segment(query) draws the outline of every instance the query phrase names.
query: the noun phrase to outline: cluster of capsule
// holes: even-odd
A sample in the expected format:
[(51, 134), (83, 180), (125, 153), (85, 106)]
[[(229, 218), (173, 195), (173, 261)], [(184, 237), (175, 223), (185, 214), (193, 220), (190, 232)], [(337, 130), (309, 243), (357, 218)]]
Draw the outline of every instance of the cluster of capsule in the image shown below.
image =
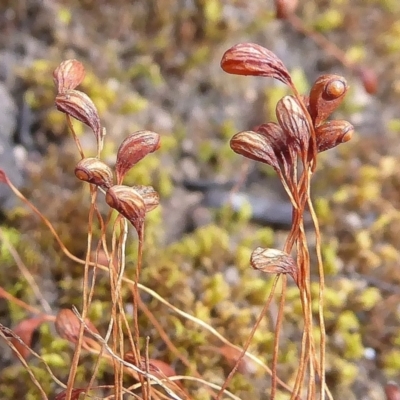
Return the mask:
[[(118, 149), (115, 167), (116, 184), (114, 184), (114, 174), (112, 169), (97, 157), (84, 157), (76, 135), (75, 140), (81, 153), (82, 158), (78, 163), (75, 169), (75, 174), (78, 179), (95, 185), (105, 192), (107, 204), (129, 220), (138, 232), (142, 232), (146, 214), (156, 208), (159, 203), (159, 196), (153, 187), (140, 185), (132, 186), (123, 185), (124, 177), (131, 168), (147, 155), (160, 148), (160, 137), (157, 133), (146, 130), (141, 130), (131, 134), (125, 138)], [(59, 65), (53, 74), (58, 93), (55, 101), (57, 109), (66, 114), (68, 118), (72, 117), (84, 123), (91, 128), (97, 140), (98, 155), (102, 147), (105, 134), (101, 126), (98, 112), (90, 97), (75, 88), (83, 81), (85, 74), (84, 66), (76, 60), (66, 60)]]
[(347, 121), (343, 120), (326, 120), (342, 102), (348, 89), (347, 81), (341, 76), (329, 74), (320, 76), (313, 85), (308, 95), (300, 95), (294, 85), (290, 75), (283, 63), (274, 53), (257, 44), (249, 43), (242, 43), (234, 46), (225, 52), (222, 58), (221, 66), (224, 71), (232, 74), (271, 77), (284, 83), (292, 89), (294, 95), (286, 96), (279, 100), (276, 106), (276, 115), (278, 123), (270, 122), (257, 126), (253, 130), (240, 132), (233, 136), (230, 143), (234, 151), (248, 158), (268, 164), (277, 170), (286, 172), (295, 164), (298, 154), (304, 162), (316, 157), (317, 153), (330, 149), (351, 139), (355, 128)]

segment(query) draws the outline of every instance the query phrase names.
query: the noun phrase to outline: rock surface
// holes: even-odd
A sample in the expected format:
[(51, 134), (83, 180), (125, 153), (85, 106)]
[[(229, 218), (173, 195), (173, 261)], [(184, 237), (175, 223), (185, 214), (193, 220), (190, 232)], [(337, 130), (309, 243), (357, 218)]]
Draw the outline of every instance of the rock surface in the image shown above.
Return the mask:
[[(13, 141), (13, 136), (15, 132), (17, 117), (17, 108), (15, 103), (9, 92), (4, 84), (0, 83), (0, 157), (0, 168), (5, 171), (5, 172), (14, 185), (18, 187), (22, 185), (23, 181), (21, 169), (19, 168), (15, 151), (15, 145)], [(6, 210), (12, 208), (15, 204), (15, 197), (7, 185), (0, 184), (0, 209)]]

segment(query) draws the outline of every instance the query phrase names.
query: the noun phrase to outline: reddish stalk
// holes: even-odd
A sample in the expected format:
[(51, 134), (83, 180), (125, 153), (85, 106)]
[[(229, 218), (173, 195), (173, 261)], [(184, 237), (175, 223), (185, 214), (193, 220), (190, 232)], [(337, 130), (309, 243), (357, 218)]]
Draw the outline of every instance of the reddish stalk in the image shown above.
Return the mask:
[[(85, 264), (84, 268), (83, 287), (83, 291), (82, 298), (83, 302), (82, 307), (82, 319), (85, 320), (87, 316), (88, 308), (88, 276), (90, 257), (90, 253), (92, 241), (92, 230), (93, 218), (95, 211), (94, 205), (96, 201), (97, 191), (91, 189), (91, 206), (89, 211), (88, 226), (87, 246)], [(66, 396), (66, 400), (70, 400), (71, 398), (80, 357), (83, 341), (84, 330), (84, 326), (82, 323), (80, 326), (79, 334), (74, 353), (71, 365), (70, 373), (68, 378)]]
[[(244, 358), (253, 338), (256, 331), (261, 321), (265, 316), (275, 293), (276, 287), (279, 279), (278, 275), (274, 280), (272, 288), (264, 305), (254, 325), (253, 326), (251, 331), (243, 347), (242, 351), (237, 360), (234, 366), (228, 376), (225, 380), (222, 386), (215, 399), (215, 400), (219, 400), (228, 386), (233, 377), (237, 370), (243, 358)], [(271, 372), (271, 376), (273, 377), (273, 372)]]
[[(321, 385), (320, 391), (322, 400), (325, 395), (325, 328), (323, 318), (323, 295), (324, 281), (321, 254), (321, 240), (317, 221), (310, 196), (311, 177), (317, 166), (317, 154), (349, 140), (352, 135), (352, 126), (346, 121), (325, 121), (341, 103), (348, 88), (345, 78), (335, 75), (322, 75), (313, 85), (308, 96), (301, 96), (294, 85), (288, 71), (280, 59), (268, 49), (253, 43), (243, 43), (234, 46), (225, 52), (221, 61), (221, 67), (230, 74), (271, 77), (282, 82), (291, 88), (294, 96), (286, 96), (279, 100), (276, 107), (276, 113), (278, 124), (272, 123), (263, 124), (251, 131), (238, 132), (231, 140), (231, 148), (237, 153), (254, 160), (272, 166), (277, 173), (288, 195), (293, 206), (292, 226), (285, 243), (283, 253), (274, 249), (261, 251), (257, 249), (254, 268), (271, 273), (279, 273), (283, 271), (293, 274), (293, 265), (286, 260), (295, 245), (297, 253), (296, 258), (297, 262), (296, 281), (302, 306), (302, 315), (304, 323), (299, 365), (291, 399), (300, 396), (307, 374), (307, 400), (315, 399), (316, 393), (316, 374), (320, 377)], [(316, 247), (320, 285), (319, 296), (320, 357), (318, 362), (313, 331), (312, 299), (310, 285), (310, 256), (304, 224), (304, 213), (307, 205), (311, 212), (315, 227), (316, 237)], [(284, 285), (275, 333), (275, 343), (272, 364), (272, 376), (271, 399), (276, 395), (276, 376), (279, 345), (279, 337), (283, 315), (284, 297)], [(290, 3), (276, 2), (279, 18), (291, 19), (295, 7)], [(298, 160), (301, 160), (301, 175), (298, 171)]]

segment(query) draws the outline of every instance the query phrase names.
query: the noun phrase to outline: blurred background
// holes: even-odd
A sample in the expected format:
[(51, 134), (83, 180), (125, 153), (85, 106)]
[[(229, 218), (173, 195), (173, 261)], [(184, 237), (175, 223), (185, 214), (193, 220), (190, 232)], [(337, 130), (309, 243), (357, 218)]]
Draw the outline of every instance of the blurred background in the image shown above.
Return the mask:
[[(162, 148), (138, 164), (129, 175), (127, 184), (152, 184), (162, 196), (162, 208), (149, 216), (143, 282), (177, 306), (207, 321), (238, 346), (243, 344), (270, 289), (270, 279), (250, 270), (248, 259), (255, 246), (281, 247), (290, 226), (291, 208), (271, 168), (249, 163), (231, 151), (228, 141), (235, 133), (275, 119), (275, 103), (289, 91), (282, 84), (271, 79), (227, 75), (220, 68), (221, 57), (228, 48), (239, 42), (256, 42), (275, 52), (289, 69), (300, 92), (306, 93), (319, 75), (332, 72), (344, 76), (352, 88), (334, 118), (349, 120), (357, 132), (351, 141), (321, 155), (313, 183), (313, 196), (321, 222), (327, 285), (326, 313), (328, 338), (327, 379), (336, 398), (357, 399), (384, 399), (383, 387), (388, 380), (400, 381), (400, 177), (397, 166), (400, 154), (400, 3), (396, 0), (299, 0), (295, 14), (301, 25), (277, 19), (273, 0), (116, 0), (112, 2), (100, 0), (3, 0), (0, 5), (0, 164), (15, 185), (50, 219), (72, 254), (84, 258), (89, 200), (87, 190), (72, 174), (79, 157), (62, 114), (55, 109), (52, 73), (61, 60), (74, 57), (84, 64), (88, 74), (80, 88), (94, 100), (107, 133), (103, 159), (112, 167), (119, 144), (129, 133), (144, 128), (162, 135)], [(41, 294), (55, 314), (59, 308), (80, 304), (81, 267), (66, 259), (45, 227), (2, 185), (0, 189), (0, 285), (8, 292), (39, 308), (41, 303), (11, 256), (10, 246), (15, 249), (40, 287)], [(213, 337), (172, 315), (161, 322), (176, 346), (189, 356), (204, 378), (222, 383), (231, 363)], [(289, 288), (279, 373), (290, 385), (295, 375), (301, 319), (296, 291)], [(49, 364), (63, 380), (67, 374), (72, 349), (58, 337), (50, 325), (41, 326), (35, 337), (36, 350), (48, 355)], [(0, 357), (0, 399), (18, 398), (34, 388), (19, 364), (6, 348)], [(244, 398), (262, 398), (270, 382), (261, 372), (248, 371), (234, 378), (231, 391)], [(152, 325), (143, 317), (143, 332), (151, 338), (151, 356), (166, 361), (182, 374), (189, 372), (170, 353)], [(273, 309), (262, 325), (250, 350), (268, 362), (272, 350)], [(99, 327), (106, 326), (108, 305), (107, 278), (99, 276), (99, 290), (90, 317)], [(0, 298), (0, 322), (10, 327), (31, 316), (14, 304)], [(75, 125), (87, 155), (95, 155), (95, 138), (85, 125)], [(321, 35), (340, 50), (346, 65), (339, 61), (332, 50), (318, 46), (307, 30)], [(239, 181), (243, 181), (231, 207), (227, 206), (229, 190)], [(58, 390), (48, 376), (40, 376), (50, 396)], [(194, 399), (208, 398), (203, 388), (189, 387)], [(134, 265), (136, 240), (133, 234), (127, 260)], [(152, 313), (169, 313), (147, 298)], [(110, 372), (105, 365), (99, 382), (109, 382)], [(90, 371), (80, 375), (82, 385)], [(86, 366), (92, 362), (89, 354), (84, 360)], [(39, 371), (37, 359), (31, 362)]]

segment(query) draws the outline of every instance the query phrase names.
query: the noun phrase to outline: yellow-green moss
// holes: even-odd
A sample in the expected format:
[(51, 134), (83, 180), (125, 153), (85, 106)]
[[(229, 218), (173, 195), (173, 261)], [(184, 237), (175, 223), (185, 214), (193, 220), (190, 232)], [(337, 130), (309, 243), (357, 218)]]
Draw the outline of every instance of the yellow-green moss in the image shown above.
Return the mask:
[(240, 270), (244, 270), (250, 267), (250, 258), (253, 250), (250, 248), (246, 246), (238, 246), (236, 250), (235, 264), (238, 269)]
[(372, 309), (382, 298), (381, 294), (378, 288), (374, 287), (369, 287), (364, 289), (363, 289), (357, 297), (356, 297), (355, 301), (360, 304), (362, 310), (368, 311)]
[(247, 298), (250, 303), (256, 305), (264, 305), (267, 300), (271, 290), (274, 277), (272, 278), (265, 274), (265, 276), (261, 276), (257, 278), (247, 279), (243, 281), (240, 286), (240, 293)]
[(265, 90), (265, 100), (264, 109), (265, 119), (265, 123), (269, 121), (277, 121), (276, 116), (276, 105), (279, 100), (283, 97), (289, 93), (289, 91), (286, 86), (278, 85), (270, 86)]
[(353, 311), (348, 310), (344, 310), (338, 317), (336, 325), (337, 329), (341, 332), (343, 332), (350, 331), (355, 332), (359, 330), (360, 326), (358, 319)]
[(336, 356), (334, 363), (335, 367), (334, 367), (337, 374), (337, 382), (342, 386), (349, 386), (354, 383), (359, 373), (359, 369), (355, 364), (344, 359)]
[(304, 70), (299, 68), (295, 68), (290, 71), (290, 73), (291, 77), (295, 87), (296, 87), (299, 93), (304, 94), (308, 93), (310, 89), (310, 85), (305, 74)]
[(134, 114), (148, 107), (148, 100), (144, 98), (137, 94), (131, 94), (129, 97), (125, 98), (123, 103), (121, 105), (119, 112), (122, 115)]
[(4, 237), (4, 241), (2, 238), (0, 241), (0, 263), (7, 263), (13, 260), (8, 246), (16, 247), (20, 240), (20, 233), (16, 229), (9, 227), (1, 227), (1, 232)]
[(316, 213), (318, 217), (318, 221), (322, 224), (327, 224), (331, 223), (333, 219), (333, 215), (332, 210), (330, 206), (330, 200), (324, 197), (319, 197), (314, 201), (314, 205)]
[(337, 240), (333, 239), (329, 243), (323, 244), (321, 249), (322, 253), (323, 261), (323, 265), (326, 276), (331, 275), (335, 275), (339, 272), (340, 264), (339, 266), (340, 261), (337, 254), (338, 248), (338, 244)]
[(69, 25), (70, 21), (71, 23), (72, 16), (71, 11), (69, 8), (60, 6), (62, 7), (59, 7), (57, 14), (58, 21), (62, 23), (64, 25)]
[(203, 293), (203, 297), (202, 300), (205, 306), (212, 308), (213, 307), (222, 301), (229, 298), (231, 293), (230, 288), (226, 281), (224, 277), (221, 273), (217, 273), (207, 279), (209, 281), (205, 285)]
[(365, 45), (360, 43), (361, 44), (351, 46), (346, 52), (346, 56), (349, 61), (355, 63), (360, 63), (365, 59), (366, 55), (366, 50)]
[(362, 335), (358, 332), (353, 333), (347, 332), (340, 334), (344, 342), (343, 356), (344, 356), (346, 360), (356, 360), (361, 359), (364, 355), (365, 349), (362, 342)]
[(391, 377), (397, 376), (400, 371), (400, 351), (398, 348), (394, 348), (389, 350), (383, 355), (382, 360), (383, 364), (383, 368), (386, 374)]
[(400, 49), (400, 43), (396, 39), (400, 33), (400, 21), (396, 21), (391, 24), (387, 30), (379, 35), (378, 39), (381, 45), (388, 54), (392, 54), (397, 53)]
[(336, 29), (340, 27), (343, 23), (343, 14), (339, 10), (333, 9), (329, 9), (324, 12), (318, 15), (314, 21), (314, 25), (315, 29), (320, 30), (318, 31), (324, 32)]

